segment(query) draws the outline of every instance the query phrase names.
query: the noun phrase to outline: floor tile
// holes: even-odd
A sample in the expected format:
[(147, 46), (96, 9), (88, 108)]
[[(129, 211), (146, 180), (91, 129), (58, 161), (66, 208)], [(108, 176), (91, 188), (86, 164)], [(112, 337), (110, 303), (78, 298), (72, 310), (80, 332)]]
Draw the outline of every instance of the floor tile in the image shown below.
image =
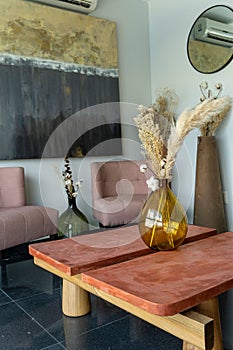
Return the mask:
[(137, 318), (130, 315), (127, 315), (119, 320), (111, 322), (107, 325), (98, 327), (95, 329), (79, 336), (73, 327), (68, 328), (65, 342), (67, 349), (72, 350), (126, 350), (182, 350), (182, 342), (178, 339)]
[(0, 292), (0, 306), (7, 303), (11, 302), (11, 300), (6, 294), (1, 291)]
[(17, 304), (21, 306), (31, 317), (35, 319), (49, 332), (59, 341), (64, 340), (63, 319), (62, 309), (61, 302), (61, 293), (60, 289), (52, 290), (52, 293), (43, 293), (24, 299), (17, 301)]
[(70, 328), (74, 329), (76, 334), (81, 334), (100, 326), (107, 324), (121, 317), (126, 314), (123, 310), (113, 306), (106, 302), (94, 296), (91, 297), (92, 307), (92, 311), (87, 315), (76, 318), (67, 317), (62, 313), (61, 298), (61, 290), (57, 288), (52, 294), (44, 293), (33, 296), (31, 298), (19, 300), (17, 303), (32, 317), (35, 319), (55, 337), (59, 341), (64, 341), (65, 335)]
[(40, 268), (33, 263), (33, 260), (28, 260), (24, 261), (21, 261), (9, 264), (6, 265), (6, 271), (2, 277), (0, 286), (12, 299), (17, 300), (28, 297), (45, 292), (52, 292), (54, 288), (58, 288), (61, 282), (60, 278), (59, 278)]
[(62, 350), (66, 349), (65, 346), (64, 346), (61, 344), (57, 344), (50, 346), (43, 349), (40, 350)]
[(14, 303), (11, 303), (0, 306), (0, 349), (9, 350), (24, 350), (28, 349), (33, 350), (39, 350), (45, 347), (47, 347), (56, 343), (56, 340), (52, 337), (32, 319), (26, 314)]

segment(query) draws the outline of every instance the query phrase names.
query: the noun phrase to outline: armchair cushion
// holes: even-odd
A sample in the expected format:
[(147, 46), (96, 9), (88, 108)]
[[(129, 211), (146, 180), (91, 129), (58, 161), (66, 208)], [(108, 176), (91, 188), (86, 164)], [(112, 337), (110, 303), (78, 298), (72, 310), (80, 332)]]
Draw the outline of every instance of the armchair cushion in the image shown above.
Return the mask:
[(0, 170), (0, 250), (2, 250), (21, 244), (40, 238), (53, 235), (57, 233), (57, 228), (58, 210), (51, 208), (40, 206), (26, 205), (24, 171), (24, 167), (2, 167)]
[(108, 197), (95, 201), (95, 208), (94, 210), (95, 216), (98, 220), (103, 226), (116, 226), (131, 223), (137, 222), (139, 214), (148, 195), (136, 195), (133, 197), (127, 198), (127, 196), (115, 197)]
[(121, 161), (95, 162), (91, 164), (92, 180), (92, 193), (93, 215), (103, 226), (114, 226), (137, 222), (140, 212), (149, 193), (147, 184), (146, 183), (147, 178), (153, 174), (149, 170), (146, 175), (140, 172), (140, 165), (147, 162), (143, 161), (138, 161), (124, 160)]
[(53, 235), (57, 233), (56, 223), (57, 221), (57, 210), (55, 209), (38, 206), (22, 206), (20, 207), (10, 208), (4, 209), (0, 209), (0, 250), (1, 250), (24, 243), (46, 236)]

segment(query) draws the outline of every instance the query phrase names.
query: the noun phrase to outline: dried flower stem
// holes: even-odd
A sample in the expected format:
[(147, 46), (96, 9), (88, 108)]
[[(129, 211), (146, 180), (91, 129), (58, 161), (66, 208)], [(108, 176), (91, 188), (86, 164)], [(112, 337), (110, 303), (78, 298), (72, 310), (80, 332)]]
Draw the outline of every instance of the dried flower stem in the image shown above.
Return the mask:
[[(65, 169), (62, 173), (63, 180), (64, 182), (66, 192), (68, 196), (69, 199), (74, 198), (77, 196), (78, 192), (77, 192), (81, 184), (82, 180), (76, 182), (75, 185), (74, 184), (73, 180), (72, 171), (70, 166), (70, 162), (68, 157), (67, 156), (64, 158), (65, 164)], [(75, 186), (76, 184), (77, 189), (75, 191)]]

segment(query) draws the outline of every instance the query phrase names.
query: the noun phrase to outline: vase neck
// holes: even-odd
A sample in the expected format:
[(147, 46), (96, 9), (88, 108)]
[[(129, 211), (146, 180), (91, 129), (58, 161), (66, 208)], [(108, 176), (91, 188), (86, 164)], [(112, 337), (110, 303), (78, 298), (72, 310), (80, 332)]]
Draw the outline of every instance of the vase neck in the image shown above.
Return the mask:
[(160, 189), (161, 187), (165, 187), (169, 185), (169, 180), (167, 179), (160, 179), (159, 181), (159, 185)]
[(77, 208), (76, 203), (76, 198), (74, 197), (70, 198), (72, 197), (68, 197), (68, 204), (70, 208)]

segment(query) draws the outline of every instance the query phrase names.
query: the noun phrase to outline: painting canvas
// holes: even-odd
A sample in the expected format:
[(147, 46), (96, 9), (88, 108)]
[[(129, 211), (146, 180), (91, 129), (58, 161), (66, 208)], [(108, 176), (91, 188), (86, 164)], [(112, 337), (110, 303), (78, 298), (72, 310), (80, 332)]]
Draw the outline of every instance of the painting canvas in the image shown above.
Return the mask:
[[(114, 22), (65, 10), (47, 6), (25, 0), (1, 0), (0, 42), (0, 159), (40, 158), (47, 143), (55, 129), (78, 111), (84, 110), (88, 107), (119, 101), (119, 95), (116, 26)], [(108, 108), (104, 113), (105, 125), (92, 127), (90, 115), (82, 115), (81, 121), (87, 124), (84, 129), (88, 129), (83, 135), (80, 131), (80, 127), (77, 128), (77, 137), (70, 150), (70, 155), (74, 156), (97, 155), (108, 155), (121, 154), (121, 145), (120, 112), (114, 108), (114, 113), (109, 112)], [(46, 156), (51, 157), (64, 156), (58, 146), (54, 148)], [(105, 147), (94, 147), (99, 143), (103, 143), (107, 139), (114, 140)], [(69, 143), (69, 132), (65, 130), (62, 136)]]

